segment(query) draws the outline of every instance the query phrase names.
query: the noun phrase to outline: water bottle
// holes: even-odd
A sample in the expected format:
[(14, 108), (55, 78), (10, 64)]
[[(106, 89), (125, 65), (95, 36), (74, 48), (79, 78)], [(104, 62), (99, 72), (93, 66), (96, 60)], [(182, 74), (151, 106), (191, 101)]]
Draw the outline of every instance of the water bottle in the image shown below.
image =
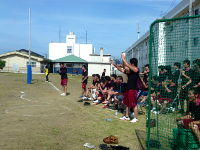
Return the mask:
[(118, 115), (118, 111), (116, 111), (115, 114), (116, 117)]

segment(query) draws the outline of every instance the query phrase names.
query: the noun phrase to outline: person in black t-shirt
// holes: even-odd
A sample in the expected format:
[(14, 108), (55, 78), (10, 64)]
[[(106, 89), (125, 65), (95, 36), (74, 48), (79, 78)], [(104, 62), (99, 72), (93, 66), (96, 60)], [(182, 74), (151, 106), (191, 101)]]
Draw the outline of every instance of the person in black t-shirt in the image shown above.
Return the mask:
[(83, 98), (87, 97), (87, 89), (88, 77), (88, 73), (86, 65), (83, 65), (82, 68), (82, 94)]
[(135, 58), (130, 59), (130, 65), (127, 61), (126, 58), (126, 54), (124, 53), (122, 53), (122, 58), (124, 65), (124, 67), (119, 66), (113, 63), (114, 66), (120, 71), (126, 74), (128, 78), (127, 87), (126, 91), (124, 95), (124, 99), (123, 102), (126, 106), (126, 115), (119, 119), (124, 120), (130, 120), (129, 116), (130, 114), (130, 108), (133, 108), (134, 112), (134, 117), (131, 123), (134, 123), (138, 121), (138, 112), (137, 99), (138, 89), (137, 84), (139, 77), (139, 68), (137, 67), (138, 65), (138, 60)]
[(63, 88), (64, 93), (61, 94), (61, 96), (66, 96), (67, 92), (67, 85), (68, 81), (67, 70), (66, 65), (65, 67), (64, 63), (61, 63), (60, 66), (59, 74), (61, 75), (61, 85)]
[(197, 59), (193, 61), (194, 69), (193, 82), (192, 83), (193, 87), (200, 87), (200, 59)]
[(106, 69), (104, 69), (101, 77), (105, 77)]
[(184, 128), (188, 129), (188, 128), (193, 130), (194, 134), (195, 133), (199, 140), (200, 142), (200, 88), (198, 87), (199, 88), (194, 88), (190, 89), (188, 93), (189, 101), (189, 110), (187, 115), (176, 119), (179, 123), (181, 119), (184, 126)]
[(182, 81), (181, 84), (181, 88), (179, 98), (180, 103), (181, 107), (180, 113), (184, 113), (184, 102), (186, 99), (187, 105), (187, 112), (189, 107), (188, 94), (189, 88), (193, 87), (192, 86), (191, 82), (192, 84), (193, 71), (190, 67), (190, 61), (188, 60), (184, 60), (183, 63), (184, 64), (184, 68), (181, 72), (181, 77)]
[(178, 81), (180, 76), (180, 72), (181, 64), (182, 63), (176, 62), (174, 64), (174, 69), (175, 69), (173, 73), (172, 71), (172, 79), (174, 83), (178, 86)]

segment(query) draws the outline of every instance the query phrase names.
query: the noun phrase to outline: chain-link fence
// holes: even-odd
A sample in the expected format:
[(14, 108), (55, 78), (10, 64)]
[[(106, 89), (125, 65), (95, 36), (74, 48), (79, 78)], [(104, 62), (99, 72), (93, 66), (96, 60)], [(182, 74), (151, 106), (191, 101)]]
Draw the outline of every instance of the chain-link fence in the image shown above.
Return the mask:
[(199, 144), (200, 138), (200, 99), (199, 95), (200, 81), (200, 16), (195, 16), (191, 17), (187, 17), (174, 19), (160, 20), (155, 21), (151, 26), (150, 31), (149, 62), (150, 64), (149, 87), (148, 109), (147, 122), (147, 149), (150, 150), (156, 149), (165, 150), (171, 149), (176, 150), (199, 150), (200, 148)]

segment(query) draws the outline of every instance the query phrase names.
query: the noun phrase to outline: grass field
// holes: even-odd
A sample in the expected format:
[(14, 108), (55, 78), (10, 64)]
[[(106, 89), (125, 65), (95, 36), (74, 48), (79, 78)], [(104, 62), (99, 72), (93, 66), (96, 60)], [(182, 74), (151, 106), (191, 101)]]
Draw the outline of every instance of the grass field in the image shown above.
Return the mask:
[[(0, 73), (0, 146), (0, 150), (84, 150), (89, 149), (82, 146), (87, 142), (95, 145), (97, 150), (100, 144), (103, 144), (103, 138), (110, 135), (116, 135), (119, 139), (119, 144), (128, 147), (132, 150), (139, 150), (139, 144), (135, 134), (135, 129), (145, 130), (145, 116), (140, 114), (139, 118), (140, 120), (135, 125), (128, 122), (119, 120), (120, 114), (116, 117), (115, 112), (107, 109), (103, 109), (99, 106), (93, 105), (84, 107), (82, 102), (78, 102), (81, 91), (80, 77), (70, 77), (69, 79), (68, 92), (71, 94), (65, 97), (60, 96), (60, 92), (56, 90), (48, 83), (44, 82), (44, 75), (33, 75), (33, 84), (30, 85), (26, 84), (26, 75), (22, 74)], [(60, 89), (60, 76), (51, 74), (50, 79), (53, 84)], [(106, 121), (105, 118), (112, 118), (111, 122)]]

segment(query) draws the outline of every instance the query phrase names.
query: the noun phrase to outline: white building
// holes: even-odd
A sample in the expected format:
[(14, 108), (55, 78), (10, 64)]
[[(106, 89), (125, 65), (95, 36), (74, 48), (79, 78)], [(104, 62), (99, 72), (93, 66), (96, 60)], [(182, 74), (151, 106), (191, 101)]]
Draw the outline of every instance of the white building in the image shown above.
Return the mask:
[[(129, 59), (134, 57), (138, 59), (139, 63), (139, 67), (141, 70), (143, 66), (149, 62), (148, 59), (149, 40), (149, 32), (145, 33), (145, 34), (126, 50), (127, 59), (129, 60)], [(178, 5), (164, 16), (163, 19), (177, 18), (179, 17), (188, 16), (189, 12), (189, 4), (190, 0), (182, 0)], [(192, 11), (193, 15), (200, 15), (200, 0), (193, 0), (193, 2)], [(162, 56), (166, 55), (165, 53), (161, 54), (160, 52), (159, 62), (159, 65), (163, 65), (165, 64), (165, 60), (162, 59)], [(164, 24), (160, 23), (161, 30), (159, 30), (160, 35), (159, 33), (160, 39), (164, 40), (163, 39), (163, 38), (165, 34), (162, 30), (163, 29), (162, 25)], [(159, 49), (163, 49), (165, 47), (164, 45), (160, 45)], [(158, 41), (164, 43), (166, 42), (161, 41), (162, 40)], [(153, 23), (153, 20), (152, 21)]]
[[(92, 44), (83, 44), (77, 43), (77, 39), (76, 35), (72, 32), (70, 32), (69, 35), (66, 36), (66, 42), (64, 43), (49, 43), (49, 59), (53, 60), (53, 62), (55, 62), (54, 66), (59, 66), (58, 63), (59, 59), (60, 61), (62, 57), (66, 62), (64, 63), (70, 63), (69, 67), (70, 65), (73, 69), (73, 67), (78, 66), (71, 63), (73, 62), (67, 62), (67, 60), (65, 59), (70, 58), (65, 56), (68, 56), (73, 55), (82, 59), (86, 61), (88, 66), (88, 73), (90, 77), (93, 74), (100, 74), (103, 72), (103, 68), (104, 69), (108, 70), (106, 72), (107, 75), (110, 75), (111, 71), (111, 67), (110, 60), (111, 55), (107, 54), (107, 55), (104, 54), (104, 50), (102, 47), (100, 50), (100, 54), (94, 54), (94, 48)], [(79, 65), (80, 67), (80, 62)]]

